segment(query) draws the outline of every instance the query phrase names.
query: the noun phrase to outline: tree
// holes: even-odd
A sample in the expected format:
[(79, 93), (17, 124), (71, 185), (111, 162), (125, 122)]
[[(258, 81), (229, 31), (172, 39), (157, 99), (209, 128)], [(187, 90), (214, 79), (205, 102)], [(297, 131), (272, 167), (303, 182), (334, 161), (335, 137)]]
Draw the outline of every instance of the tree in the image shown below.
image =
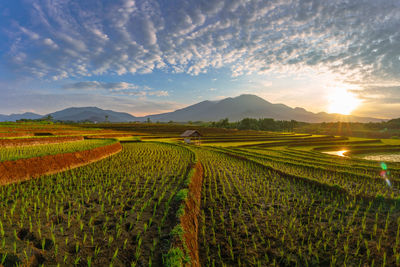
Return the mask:
[(290, 129), (293, 133), (295, 127), (299, 124), (298, 123), (296, 120), (291, 120), (290, 123)]
[(263, 119), (259, 119), (258, 124), (259, 124), (259, 128), (260, 130), (271, 131), (276, 130), (277, 127), (276, 126), (274, 119), (270, 118), (267, 118)]
[(252, 130), (259, 130), (258, 123), (257, 119), (247, 118), (245, 118), (239, 122), (238, 129), (240, 129), (247, 130), (245, 129)]
[(222, 119), (215, 123), (215, 127), (224, 128), (229, 128), (229, 122), (228, 118), (224, 118), (226, 119)]

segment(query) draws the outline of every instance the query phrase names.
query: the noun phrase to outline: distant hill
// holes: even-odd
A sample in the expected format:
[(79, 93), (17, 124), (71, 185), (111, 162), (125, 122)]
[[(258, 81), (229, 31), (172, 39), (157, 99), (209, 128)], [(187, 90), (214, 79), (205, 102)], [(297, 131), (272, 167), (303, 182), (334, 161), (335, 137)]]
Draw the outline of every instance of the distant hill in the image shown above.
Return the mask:
[[(54, 120), (63, 121), (72, 121), (76, 122), (83, 121), (102, 122), (106, 121), (113, 122), (121, 122), (144, 121), (149, 118), (154, 122), (158, 121), (163, 122), (173, 121), (177, 122), (200, 121), (216, 121), (227, 118), (231, 121), (238, 121), (244, 118), (272, 118), (276, 120), (293, 120), (312, 123), (345, 121), (348, 122), (380, 122), (385, 120), (375, 118), (351, 116), (336, 114), (329, 114), (324, 112), (318, 113), (313, 113), (298, 107), (292, 108), (283, 104), (273, 104), (255, 95), (245, 94), (232, 98), (228, 98), (218, 101), (203, 101), (193, 105), (171, 112), (141, 117), (136, 117), (124, 112), (117, 112), (110, 110), (105, 110), (95, 107), (73, 107), (45, 115), (46, 116), (51, 115)], [(0, 121), (15, 121), (23, 118), (28, 119), (38, 119), (45, 116), (32, 113), (0, 115)]]
[(0, 122), (9, 121), (13, 121), (13, 122), (17, 120), (24, 119), (38, 119), (43, 117), (43, 115), (36, 114), (31, 112), (27, 112), (22, 114), (18, 114), (4, 115), (0, 114)]
[(388, 121), (386, 124), (387, 128), (392, 129), (400, 129), (400, 118), (396, 118), (398, 119), (393, 119)]
[(173, 112), (147, 116), (139, 119), (149, 118), (153, 121), (159, 121), (163, 122), (172, 121), (180, 122), (191, 121), (217, 121), (221, 119), (227, 118), (231, 121), (238, 121), (244, 118), (272, 118), (276, 120), (294, 120), (306, 122), (335, 122), (339, 121), (356, 122), (379, 122), (383, 121), (382, 119), (363, 117), (340, 115), (342, 114), (329, 114), (324, 112), (318, 113), (313, 113), (301, 108), (292, 108), (283, 104), (273, 104), (255, 95), (246, 94), (232, 98), (228, 98), (218, 101), (204, 101)]
[(137, 120), (137, 118), (127, 113), (121, 112), (117, 112), (110, 110), (105, 110), (95, 107), (74, 107), (68, 108), (63, 110), (48, 114), (45, 116), (51, 115), (54, 120), (65, 121), (72, 121), (76, 122), (83, 121), (102, 122), (106, 121), (113, 122), (129, 122)]

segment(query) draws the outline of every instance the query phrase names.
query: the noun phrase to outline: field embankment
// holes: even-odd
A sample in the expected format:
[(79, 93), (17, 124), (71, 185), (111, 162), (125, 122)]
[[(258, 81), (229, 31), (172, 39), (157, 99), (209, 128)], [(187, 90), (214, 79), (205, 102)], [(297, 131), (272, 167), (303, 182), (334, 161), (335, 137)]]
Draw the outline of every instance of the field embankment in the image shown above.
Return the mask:
[[(170, 234), (171, 238), (170, 245), (168, 252), (163, 255), (163, 264), (166, 266), (191, 266), (198, 267), (200, 266), (198, 238), (198, 230), (200, 210), (201, 196), (203, 177), (203, 168), (201, 163), (195, 155), (194, 158), (188, 169), (184, 186), (175, 196), (173, 204), (176, 224)], [(196, 154), (190, 149), (184, 148), (194, 154)]]
[(199, 254), (198, 239), (198, 224), (199, 226), (198, 218), (200, 214), (201, 193), (203, 180), (203, 168), (200, 162), (197, 162), (194, 167), (194, 174), (189, 185), (189, 190), (188, 197), (185, 203), (185, 212), (181, 219), (181, 224), (184, 230), (184, 241), (189, 252), (191, 259), (191, 266), (200, 266)]

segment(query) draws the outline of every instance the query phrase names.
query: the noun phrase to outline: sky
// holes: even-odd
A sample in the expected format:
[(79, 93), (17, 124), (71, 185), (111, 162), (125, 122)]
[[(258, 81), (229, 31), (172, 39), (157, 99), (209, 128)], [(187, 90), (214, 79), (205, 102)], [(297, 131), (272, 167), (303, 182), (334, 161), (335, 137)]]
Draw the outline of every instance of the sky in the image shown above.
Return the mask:
[(313, 112), (333, 112), (381, 118), (400, 118), (400, 0), (394, 0), (228, 0), (84, 0), (1, 0), (0, 5), (0, 114), (20, 113), (29, 111), (44, 114), (72, 106), (91, 106), (127, 112), (137, 116), (167, 112), (206, 100), (215, 100), (246, 94), (255, 94), (273, 103), (282, 103), (292, 107), (302, 107)]

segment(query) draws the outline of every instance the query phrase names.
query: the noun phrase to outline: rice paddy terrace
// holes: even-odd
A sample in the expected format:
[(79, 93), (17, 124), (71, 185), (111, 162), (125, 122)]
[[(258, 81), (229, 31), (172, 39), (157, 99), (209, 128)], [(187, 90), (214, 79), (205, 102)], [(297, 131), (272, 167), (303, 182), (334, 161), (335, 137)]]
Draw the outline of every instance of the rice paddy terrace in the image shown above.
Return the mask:
[[(180, 134), (191, 127), (183, 125), (129, 124), (78, 125), (10, 125), (0, 126), (1, 139), (13, 145), (0, 147), (0, 163), (41, 158), (96, 149), (118, 144), (123, 149), (77, 167), (29, 180), (9, 183), (0, 187), (0, 266), (67, 266), (270, 266), (400, 266), (400, 161), (365, 160), (365, 156), (394, 155), (400, 151), (400, 140), (353, 138), (305, 134), (241, 131), (207, 128), (197, 129), (203, 134), (201, 146), (183, 144)], [(67, 143), (48, 141), (63, 137), (78, 138)]]

